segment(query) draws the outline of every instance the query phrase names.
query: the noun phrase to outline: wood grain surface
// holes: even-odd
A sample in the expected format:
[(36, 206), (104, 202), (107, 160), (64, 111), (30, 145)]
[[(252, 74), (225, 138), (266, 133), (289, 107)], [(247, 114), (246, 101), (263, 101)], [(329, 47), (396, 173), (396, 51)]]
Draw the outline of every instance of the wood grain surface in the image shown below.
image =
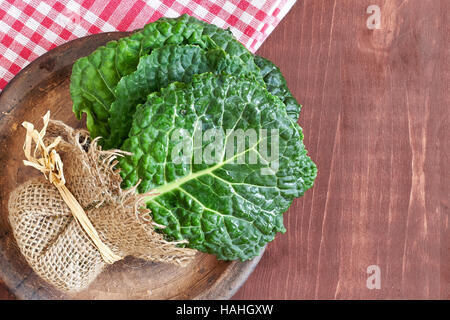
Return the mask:
[[(239, 299), (357, 299), (450, 298), (449, 168), (450, 152), (449, 133), (450, 83), (450, 0), (427, 0), (299, 0), (258, 52), (280, 66), (296, 98), (304, 105), (299, 122), (304, 129), (306, 146), (318, 166), (319, 173), (314, 187), (301, 199), (296, 200), (285, 217), (287, 232), (270, 244), (257, 268), (234, 298)], [(381, 30), (369, 30), (365, 24), (369, 16), (366, 12), (368, 5), (378, 5), (381, 10)], [(368, 290), (366, 268), (375, 264), (381, 269), (381, 289)]]
[[(256, 269), (233, 298), (243, 299), (450, 299), (449, 163), (450, 159), (449, 124), (450, 84), (450, 1), (444, 0), (299, 0), (258, 52), (280, 66), (293, 93), (304, 106), (299, 123), (304, 129), (306, 146), (320, 169), (315, 185), (302, 199), (295, 200), (285, 217), (286, 232), (270, 244)], [(368, 5), (378, 5), (381, 9), (381, 29), (369, 30), (365, 24), (369, 16), (366, 12)], [(378, 265), (381, 271), (381, 289), (370, 290), (366, 287), (367, 269), (371, 265)], [(12, 297), (0, 285), (0, 298)]]

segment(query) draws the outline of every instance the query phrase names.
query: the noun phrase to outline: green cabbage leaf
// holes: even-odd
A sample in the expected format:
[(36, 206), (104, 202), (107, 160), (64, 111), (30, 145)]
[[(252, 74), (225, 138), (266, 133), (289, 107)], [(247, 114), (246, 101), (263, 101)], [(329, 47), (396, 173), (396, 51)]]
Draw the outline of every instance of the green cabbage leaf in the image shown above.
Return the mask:
[(194, 45), (168, 45), (161, 48), (154, 49), (151, 54), (141, 58), (136, 71), (120, 80), (116, 88), (116, 100), (112, 103), (108, 122), (111, 134), (104, 144), (104, 148), (118, 148), (128, 136), (133, 116), (137, 105), (145, 102), (149, 94), (167, 86), (173, 82), (190, 82), (194, 75), (209, 72), (219, 74), (224, 73), (236, 76), (249, 78), (264, 84), (259, 72), (244, 62), (238, 57), (229, 55), (222, 48), (211, 45), (211, 49), (206, 50)]
[(121, 78), (130, 74), (135, 71), (142, 56), (150, 54), (154, 49), (169, 45), (181, 45), (186, 44), (197, 45), (203, 48), (208, 48), (209, 46), (220, 47), (231, 56), (237, 57), (256, 73), (259, 69), (254, 62), (253, 55), (241, 44), (235, 39), (230, 31), (219, 28), (214, 25), (203, 22), (187, 15), (183, 15), (177, 18), (162, 18), (152, 23), (148, 24), (142, 29), (135, 32), (128, 37), (109, 42), (104, 46), (98, 48), (88, 56), (77, 60), (72, 69), (70, 91), (73, 104), (73, 111), (78, 119), (81, 119), (82, 113), (86, 113), (86, 125), (92, 137), (102, 136), (108, 139), (110, 132), (108, 121), (110, 114), (111, 105), (116, 99), (116, 87)]
[[(166, 227), (160, 230), (171, 240), (187, 240), (189, 247), (212, 254), (223, 260), (246, 260), (257, 256), (266, 243), (273, 240), (277, 232), (284, 232), (283, 214), (289, 207), (293, 199), (302, 195), (312, 186), (317, 173), (316, 166), (308, 156), (302, 141), (303, 135), (300, 127), (286, 112), (286, 107), (279, 98), (269, 93), (264, 86), (254, 81), (227, 75), (205, 74), (194, 76), (191, 83), (173, 83), (157, 92), (150, 94), (147, 101), (137, 107), (128, 139), (124, 143), (121, 149), (134, 153), (119, 160), (124, 188), (132, 187), (139, 182), (138, 191), (142, 193), (152, 190), (157, 194), (149, 197), (147, 204), (156, 223)], [(244, 138), (245, 143), (240, 145), (234, 133), (239, 131), (243, 133), (255, 133)], [(208, 130), (217, 134), (206, 137)], [(206, 155), (212, 155), (212, 160), (206, 161)], [(231, 156), (227, 152), (227, 146), (231, 146)], [(180, 149), (180, 144), (185, 147), (184, 152)], [(278, 145), (277, 152), (272, 148)], [(270, 158), (275, 153), (279, 156)]]
[(275, 95), (281, 99), (286, 106), (287, 112), (296, 122), (298, 119), (300, 114), (301, 106), (296, 100), (288, 88), (286, 81), (279, 68), (269, 60), (259, 56), (255, 55), (255, 62), (260, 70), (260, 74), (263, 78), (266, 85), (267, 89), (271, 94)]

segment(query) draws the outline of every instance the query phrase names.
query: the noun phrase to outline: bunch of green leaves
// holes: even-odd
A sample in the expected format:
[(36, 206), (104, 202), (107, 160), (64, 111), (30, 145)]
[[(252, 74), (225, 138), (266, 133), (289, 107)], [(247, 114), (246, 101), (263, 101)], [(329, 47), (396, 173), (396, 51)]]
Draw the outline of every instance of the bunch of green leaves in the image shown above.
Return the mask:
[[(317, 173), (316, 166), (308, 156), (303, 143), (303, 133), (297, 122), (301, 107), (290, 92), (279, 69), (270, 61), (252, 54), (234, 38), (230, 32), (185, 15), (175, 19), (165, 18), (149, 24), (129, 36), (100, 47), (88, 56), (77, 60), (73, 67), (70, 90), (73, 102), (73, 111), (79, 119), (85, 112), (87, 127), (92, 137), (102, 136), (103, 148), (120, 148), (133, 154), (119, 160), (124, 189), (139, 184), (137, 190), (142, 193), (153, 190), (158, 194), (148, 198), (147, 206), (151, 209), (153, 220), (166, 227), (160, 230), (171, 240), (187, 240), (189, 247), (213, 254), (224, 260), (249, 259), (259, 254), (262, 247), (274, 238), (277, 232), (284, 232), (283, 214), (289, 207), (293, 199), (302, 195), (312, 186)], [(237, 161), (236, 157), (225, 158), (225, 147), (231, 136), (223, 135), (217, 141), (199, 140), (194, 132), (200, 123), (202, 130), (252, 130), (257, 133), (256, 141), (246, 143), (244, 149), (239, 151), (239, 157), (258, 159), (255, 163)], [(192, 145), (200, 144), (202, 150), (208, 149), (214, 143), (222, 147), (215, 151), (220, 155), (213, 163), (196, 163), (192, 151), (184, 162), (180, 163), (173, 159), (179, 141), (173, 140), (173, 134), (181, 130), (185, 133), (184, 138)], [(260, 149), (276, 143), (262, 134), (263, 130), (277, 130), (279, 155), (276, 171)]]

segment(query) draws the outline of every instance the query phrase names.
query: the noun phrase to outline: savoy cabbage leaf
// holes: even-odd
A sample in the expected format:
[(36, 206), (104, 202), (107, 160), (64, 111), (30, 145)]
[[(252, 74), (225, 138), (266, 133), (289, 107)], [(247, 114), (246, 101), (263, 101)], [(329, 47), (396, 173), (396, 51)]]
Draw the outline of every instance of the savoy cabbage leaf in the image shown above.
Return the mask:
[(261, 76), (263, 77), (266, 84), (267, 89), (271, 94), (275, 95), (281, 99), (286, 106), (287, 112), (296, 122), (298, 119), (300, 114), (301, 106), (296, 100), (288, 88), (286, 81), (279, 68), (269, 60), (259, 56), (255, 55), (255, 62), (259, 68)]
[[(255, 81), (224, 75), (205, 74), (193, 77), (192, 83), (173, 83), (159, 92), (150, 94), (147, 101), (137, 107), (129, 135), (121, 149), (132, 152), (132, 156), (126, 156), (119, 161), (124, 188), (128, 188), (140, 182), (137, 190), (142, 193), (152, 190), (157, 194), (148, 198), (147, 206), (151, 209), (154, 222), (166, 226), (161, 231), (171, 240), (188, 240), (189, 247), (213, 254), (222, 260), (250, 259), (258, 255), (266, 243), (273, 240), (277, 232), (284, 232), (283, 214), (289, 207), (293, 199), (300, 196), (311, 187), (317, 173), (316, 166), (308, 156), (304, 146), (302, 130), (286, 112), (283, 102)], [(233, 134), (239, 130), (243, 133), (252, 132), (257, 136), (246, 138), (241, 150)], [(196, 133), (205, 132), (216, 129), (227, 133), (207, 138)], [(179, 131), (184, 133), (183, 145), (190, 151), (180, 159), (180, 142)], [(271, 159), (264, 147), (268, 148), (273, 157), (275, 144), (278, 146), (277, 159)], [(226, 156), (225, 148), (231, 143), (234, 154)], [(213, 154), (214, 161), (206, 161), (207, 150)], [(277, 131), (277, 139), (267, 133)], [(199, 151), (201, 161), (195, 161)]]
[(110, 131), (108, 121), (111, 105), (116, 99), (116, 87), (121, 78), (130, 74), (136, 70), (140, 57), (149, 54), (153, 49), (162, 47), (169, 44), (179, 45), (186, 44), (191, 44), (206, 48), (211, 45), (220, 47), (232, 56), (238, 57), (245, 64), (256, 73), (259, 69), (254, 62), (252, 54), (232, 36), (231, 32), (201, 21), (186, 14), (177, 18), (162, 18), (152, 23), (148, 24), (142, 29), (135, 32), (128, 37), (122, 38), (116, 41), (112, 41), (98, 48), (88, 56), (78, 59), (75, 63), (72, 70), (70, 90), (75, 115), (79, 120), (84, 112), (87, 116), (87, 127), (92, 137), (102, 136), (108, 138)]
[(194, 45), (168, 45), (161, 48), (154, 49), (150, 55), (141, 57), (136, 71), (122, 78), (116, 86), (116, 99), (111, 105), (109, 121), (110, 135), (104, 144), (104, 148), (118, 148), (127, 137), (130, 129), (133, 115), (137, 105), (146, 101), (148, 94), (157, 91), (173, 82), (190, 82), (194, 75), (208, 72), (212, 72), (217, 74), (224, 73), (236, 76), (249, 78), (264, 84), (263, 80), (260, 76), (259, 69), (257, 72), (246, 64), (238, 57), (229, 55), (222, 48), (210, 46), (212, 48), (206, 50)]

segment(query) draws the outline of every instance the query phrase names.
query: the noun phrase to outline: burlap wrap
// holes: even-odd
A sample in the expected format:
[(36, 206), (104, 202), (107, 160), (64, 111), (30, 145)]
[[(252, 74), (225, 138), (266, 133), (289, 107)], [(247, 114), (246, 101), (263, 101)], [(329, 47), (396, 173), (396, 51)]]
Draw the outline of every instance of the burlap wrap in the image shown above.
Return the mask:
[[(101, 151), (95, 141), (90, 141), (87, 131), (73, 129), (58, 121), (49, 121), (45, 141), (51, 143), (58, 135), (63, 139), (56, 148), (64, 165), (64, 174), (67, 187), (83, 208), (102, 240), (113, 252), (121, 257), (132, 256), (157, 262), (166, 262), (183, 266), (191, 261), (196, 251), (190, 249), (177, 247), (177, 242), (166, 242), (162, 235), (156, 232), (148, 210), (142, 207), (143, 195), (137, 195), (134, 190), (125, 190), (120, 189), (121, 178), (117, 171), (113, 169), (117, 155), (116, 151)], [(15, 189), (10, 195), (9, 204), (9, 218), (18, 246), (28, 262), (36, 273), (59, 289), (76, 292), (85, 289), (107, 265), (91, 240), (73, 217), (71, 211), (62, 198), (57, 188), (42, 176), (28, 181)]]

